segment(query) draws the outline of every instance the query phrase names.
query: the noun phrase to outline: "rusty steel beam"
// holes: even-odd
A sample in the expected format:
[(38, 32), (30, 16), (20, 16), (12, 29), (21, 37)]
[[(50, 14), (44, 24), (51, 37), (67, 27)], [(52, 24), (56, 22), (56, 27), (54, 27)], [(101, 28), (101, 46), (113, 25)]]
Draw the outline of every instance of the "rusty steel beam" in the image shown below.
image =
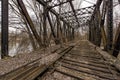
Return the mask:
[(107, 9), (108, 7), (107, 18), (107, 50), (111, 50), (113, 42), (113, 0), (108, 0), (108, 5)]
[(48, 42), (47, 41), (47, 8), (45, 7), (43, 7), (43, 14), (44, 12), (43, 17), (43, 46), (46, 47), (47, 47)]
[[(89, 26), (90, 24), (89, 29), (89, 40), (93, 43), (95, 44), (96, 33), (94, 33), (94, 30), (95, 26), (94, 28), (95, 24), (96, 20), (95, 22), (96, 13), (97, 15), (99, 8), (100, 10), (100, 6), (103, 0), (97, 0), (95, 8), (92, 15), (89, 23), (90, 23)], [(99, 36), (101, 35), (96, 35)], [(99, 27), (99, 26), (98, 25), (98, 27)]]
[[(57, 18), (57, 37), (58, 39), (60, 38), (60, 26), (61, 24), (60, 24), (60, 21), (59, 18)], [(59, 40), (58, 40), (59, 41)]]
[(9, 35), (8, 31), (8, 27), (9, 23), (8, 18), (8, 0), (1, 0), (1, 3), (2, 7), (1, 5), (2, 11), (2, 18), (1, 23), (2, 21), (1, 26), (2, 31), (1, 29), (2, 32), (1, 33), (1, 57), (4, 58), (6, 56), (8, 56), (8, 33)]
[(37, 32), (33, 23), (28, 13), (22, 0), (17, 0), (18, 4), (21, 9), (22, 12), (28, 23), (33, 34), (39, 45), (40, 46), (41, 46), (41, 42), (40, 37)]

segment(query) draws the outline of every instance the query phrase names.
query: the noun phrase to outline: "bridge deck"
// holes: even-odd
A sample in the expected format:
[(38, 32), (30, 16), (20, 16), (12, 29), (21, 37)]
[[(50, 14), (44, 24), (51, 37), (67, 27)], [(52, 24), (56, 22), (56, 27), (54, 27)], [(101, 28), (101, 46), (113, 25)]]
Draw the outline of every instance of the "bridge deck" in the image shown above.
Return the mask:
[[(118, 80), (120, 79), (119, 75), (120, 76), (119, 72), (117, 72), (116, 68), (112, 66), (111, 65), (109, 62), (104, 60), (103, 58), (91, 43), (87, 41), (81, 41), (76, 45), (75, 45), (73, 49), (69, 52), (67, 53), (58, 60), (54, 59), (55, 58), (61, 54), (57, 54), (60, 52), (60, 48), (56, 53), (52, 54), (51, 54), (47, 57), (43, 57), (42, 56), (43, 60), (42, 59), (38, 60), (41, 62), (38, 62), (43, 64), (39, 64), (39, 68), (38, 66), (30, 67), (30, 65), (28, 66), (29, 68), (25, 68), (31, 73), (25, 76), (27, 77), (22, 78), (20, 77), (23, 76), (22, 77), (26, 74), (23, 75), (21, 74), (25, 72), (23, 71), (22, 73), (18, 73), (21, 70), (15, 71), (20, 75), (10, 74), (10, 75), (8, 73), (8, 76), (4, 78), (0, 78), (3, 80), (3, 79), (10, 80), (5, 78), (11, 77), (11, 76), (11, 75), (15, 75), (15, 77), (12, 76), (13, 77), (10, 79), (17, 80), (34, 80), (32, 79), (41, 80)], [(50, 60), (51, 58), (51, 62), (57, 61), (53, 64), (53, 66), (48, 68), (48, 69), (44, 74), (40, 75), (38, 73), (41, 73), (42, 69), (43, 71), (44, 66), (49, 65), (47, 64), (48, 63), (50, 63), (45, 61)], [(32, 73), (29, 71), (33, 68)], [(28, 79), (28, 76), (33, 78), (29, 79)], [(35, 75), (39, 75), (39, 76), (34, 77)], [(46, 63), (42, 63), (42, 61), (44, 62)], [(28, 69), (30, 68), (30, 70)], [(41, 72), (38, 72), (39, 71)]]
[[(119, 75), (120, 75), (115, 68), (116, 67), (111, 66), (109, 62), (105, 61), (103, 58), (98, 52), (95, 48), (95, 47), (91, 45), (92, 44), (87, 41), (80, 41), (80, 43), (72, 49), (69, 53), (62, 57), (62, 59), (61, 59), (54, 64), (55, 68), (54, 66), (54, 71), (51, 70), (46, 73), (42, 78), (38, 78), (38, 80), (118, 80), (120, 79)], [(51, 73), (53, 74), (50, 74)]]

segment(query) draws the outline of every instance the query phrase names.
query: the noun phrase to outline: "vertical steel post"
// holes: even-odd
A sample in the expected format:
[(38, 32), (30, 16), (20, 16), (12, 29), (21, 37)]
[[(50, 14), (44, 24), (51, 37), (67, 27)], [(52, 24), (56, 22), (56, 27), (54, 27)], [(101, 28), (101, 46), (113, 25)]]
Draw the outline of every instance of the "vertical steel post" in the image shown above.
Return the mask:
[(60, 22), (58, 17), (57, 19), (57, 37), (59, 40), (60, 36)]
[(95, 21), (96, 21), (94, 16), (93, 23), (93, 24), (92, 28), (93, 26), (92, 30), (92, 34), (93, 40), (92, 40), (94, 45), (96, 45), (96, 28)]
[(95, 45), (100, 46), (101, 42), (101, 37), (102, 39), (101, 33), (101, 29), (99, 25), (100, 25), (100, 15), (101, 17), (99, 7), (96, 14), (96, 42), (97, 44)]
[(72, 29), (72, 39), (76, 38), (75, 37), (75, 31), (73, 27)]
[(89, 41), (91, 41), (91, 28), (92, 24), (91, 26), (91, 21), (89, 21)]
[(2, 16), (1, 20), (2, 18), (1, 22), (2, 20), (1, 27), (1, 56), (2, 58), (6, 56), (8, 56), (8, 22), (9, 24), (8, 19), (8, 0), (1, 0)]
[(47, 39), (47, 7), (45, 5), (44, 9), (43, 20), (43, 37), (44, 43), (43, 41), (44, 47), (47, 47), (48, 44)]
[(117, 57), (120, 51), (120, 22), (118, 28), (119, 29), (117, 29), (115, 37), (113, 49), (114, 49), (113, 52), (113, 56)]
[(66, 42), (67, 33), (66, 26), (65, 22), (63, 22), (64, 26), (63, 24), (64, 34), (64, 42)]
[(107, 50), (111, 50), (113, 41), (113, 0), (109, 0), (108, 2), (108, 6), (107, 19)]

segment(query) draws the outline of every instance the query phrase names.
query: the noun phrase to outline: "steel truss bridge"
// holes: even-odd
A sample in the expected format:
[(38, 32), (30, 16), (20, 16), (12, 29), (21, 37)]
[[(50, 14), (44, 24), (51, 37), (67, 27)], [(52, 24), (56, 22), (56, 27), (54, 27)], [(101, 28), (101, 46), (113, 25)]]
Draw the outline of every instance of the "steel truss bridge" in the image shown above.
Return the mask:
[[(113, 40), (113, 4), (113, 0), (97, 0), (96, 4), (93, 5), (85, 8), (75, 9), (73, 3), (74, 0), (70, 0), (60, 1), (58, 0), (58, 2), (51, 5), (52, 0), (46, 0), (48, 1), (40, 0), (36, 0), (37, 3), (42, 6), (43, 10), (43, 26), (44, 24), (43, 31), (43, 35), (44, 41), (42, 44), (40, 37), (40, 36), (37, 31), (31, 17), (30, 17), (28, 12), (23, 1), (24, 0), (16, 0), (20, 13), (21, 14), (23, 15), (24, 19), (24, 20), (29, 26), (29, 30), (28, 30), (32, 35), (33, 39), (34, 37), (36, 41), (39, 46), (47, 46), (46, 41), (47, 43), (47, 25), (46, 27), (47, 19), (50, 25), (51, 33), (53, 37), (56, 44), (58, 44), (61, 42), (60, 35), (61, 34), (64, 38), (61, 39), (67, 38), (69, 41), (74, 39), (75, 37), (75, 31), (81, 27), (83, 27), (88, 26), (89, 30), (88, 40), (95, 44), (95, 45), (100, 46), (101, 43), (103, 43), (105, 51), (112, 51), (113, 56), (117, 56), (119, 52), (120, 48), (120, 27), (118, 27), (118, 30), (116, 34), (115, 40)], [(7, 56), (8, 54), (8, 23), (9, 25), (8, 18), (8, 0), (3, 0), (1, 1), (2, 7), (2, 26), (1, 49), (2, 57)], [(54, 15), (55, 18), (57, 23), (57, 33), (55, 30), (54, 26), (55, 26), (52, 21), (50, 14)], [(67, 4), (69, 5), (71, 9), (67, 11), (62, 11), (62, 5), (65, 5), (63, 4)], [(54, 9), (54, 7), (58, 7), (61, 8), (59, 12)], [(108, 26), (105, 26), (105, 20), (107, 25)], [(117, 1), (120, 2), (119, 0)], [(105, 29), (106, 28), (106, 31)]]
[[(17, 29), (22, 30), (28, 34), (29, 35), (29, 39), (34, 50), (38, 50), (50, 47), (50, 41), (54, 41), (52, 42), (56, 45), (54, 46), (61, 45), (62, 47), (57, 49), (53, 51), (54, 55), (57, 55), (57, 58), (52, 62), (48, 62), (48, 64), (40, 65), (39, 64), (40, 58), (31, 62), (3, 75), (0, 75), (0, 79), (4, 80), (37, 80), (41, 79), (43, 74), (49, 72), (50, 70), (50, 74), (57, 72), (71, 77), (76, 78), (76, 80), (110, 80), (119, 80), (120, 78), (119, 76), (120, 74), (116, 69), (115, 66), (119, 71), (120, 69), (120, 64), (118, 59), (118, 64), (116, 58), (117, 58), (120, 52), (120, 22), (114, 34), (114, 27), (113, 14), (114, 6), (119, 5), (120, 5), (120, 0), (116, 0), (119, 2), (116, 5), (113, 1), (115, 0), (96, 0), (96, 4), (94, 4), (91, 6), (83, 8), (77, 8), (76, 10), (76, 6), (74, 3), (75, 0), (32, 0), (35, 6), (35, 11), (34, 11), (37, 18), (31, 17), (32, 11), (33, 10), (29, 11), (28, 7), (26, 7), (26, 3), (22, 0), (10, 0), (14, 3), (11, 5), (9, 0), (1, 0), (1, 54), (2, 60), (9, 56), (9, 26), (13, 26), (13, 24), (19, 25), (23, 24), (25, 28), (17, 27)], [(11, 20), (9, 12), (10, 12), (9, 7), (10, 7), (17, 13), (19, 18), (22, 19), (21, 22), (12, 21), (13, 18), (15, 18), (13, 15)], [(80, 31), (86, 31), (87, 39), (87, 41), (79, 41), (78, 38), (79, 40), (77, 33)], [(110, 55), (105, 55), (104, 53), (108, 53)], [(114, 66), (112, 66), (111, 67), (112, 61)], [(99, 48), (103, 47), (103, 49), (102, 50)], [(84, 76), (82, 74), (87, 77), (82, 77), (80, 76)], [(62, 44), (68, 44), (66, 45), (62, 46), (64, 45)], [(112, 59), (110, 58), (112, 55)], [(116, 62), (114, 65), (115, 60)], [(103, 57), (100, 56), (103, 55)], [(19, 42), (19, 37), (18, 40)], [(24, 40), (25, 41), (28, 39)], [(98, 52), (95, 51), (97, 50)], [(107, 56), (108, 58), (105, 57)], [(88, 74), (90, 75), (85, 75)]]

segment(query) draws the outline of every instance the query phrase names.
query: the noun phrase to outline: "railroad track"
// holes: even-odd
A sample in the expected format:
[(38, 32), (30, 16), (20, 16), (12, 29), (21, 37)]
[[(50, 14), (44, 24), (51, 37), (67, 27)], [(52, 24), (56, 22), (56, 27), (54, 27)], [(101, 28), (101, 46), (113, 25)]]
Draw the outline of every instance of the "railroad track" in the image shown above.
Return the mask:
[[(3, 76), (4, 77), (0, 79), (3, 80), (120, 80), (120, 73), (114, 68), (116, 67), (111, 66), (108, 62), (104, 60), (102, 56), (98, 53), (92, 50), (89, 45), (87, 45), (85, 46), (86, 43), (82, 43), (79, 45), (80, 44), (75, 44), (73, 45), (60, 50), (61, 49), (56, 50), (55, 53), (56, 51), (59, 55), (56, 59), (48, 64), (39, 65), (39, 60), (37, 60), (28, 65), (27, 65), (16, 70), (10, 73)], [(89, 50), (86, 49), (90, 48), (89, 49)]]
[(81, 43), (81, 47), (80, 45), (78, 45), (78, 49), (73, 49), (68, 53), (70, 54), (66, 54), (61, 58), (52, 65), (54, 66), (49, 67), (49, 69), (45, 72), (44, 73), (44, 74), (38, 76), (35, 80), (120, 80), (120, 74), (116, 69), (116, 68), (111, 65), (106, 61), (103, 58), (99, 53), (89, 50), (87, 50), (87, 48), (91, 46), (87, 45), (85, 48), (85, 50), (82, 51), (83, 48), (80, 48), (85, 44)]
[[(39, 65), (39, 62), (41, 58), (40, 58), (29, 63), (25, 65), (10, 72), (0, 76), (0, 80), (33, 80), (38, 76), (46, 71), (49, 67), (50, 66), (56, 62), (54, 61), (56, 61), (61, 58), (64, 54), (68, 53), (74, 46), (70, 46), (66, 48), (60, 48), (52, 52), (53, 53), (57, 53), (60, 55), (55, 59), (57, 60), (53, 61), (46, 65), (46, 64)], [(48, 56), (51, 55), (50, 53)]]

